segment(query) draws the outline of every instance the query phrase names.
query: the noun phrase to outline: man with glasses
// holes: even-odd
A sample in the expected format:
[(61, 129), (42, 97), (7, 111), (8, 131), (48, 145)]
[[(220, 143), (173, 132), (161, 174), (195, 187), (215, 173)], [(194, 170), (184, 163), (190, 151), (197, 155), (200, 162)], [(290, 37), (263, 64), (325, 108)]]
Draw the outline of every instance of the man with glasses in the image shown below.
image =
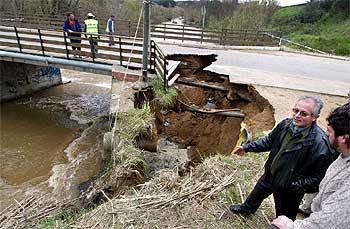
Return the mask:
[(313, 193), (318, 191), (318, 187), (328, 167), (333, 162), (333, 154), (329, 146), (326, 135), (316, 123), (318, 117), (323, 106), (322, 102), (319, 98), (311, 96), (305, 96), (300, 98), (292, 109), (292, 118), (288, 118), (282, 121), (266, 136), (251, 143), (245, 144), (237, 148), (232, 153), (242, 155), (246, 152), (262, 152), (271, 151), (265, 164), (265, 171), (258, 181), (253, 190), (242, 205), (231, 205), (230, 209), (233, 213), (246, 215), (254, 213), (259, 207), (264, 199), (273, 194), (275, 204), (276, 216), (284, 215), (294, 220), (296, 217), (299, 205), (305, 193)]
[(310, 216), (306, 219), (293, 221), (284, 216), (280, 216), (272, 222), (273, 225), (281, 229), (288, 228), (324, 228), (331, 229), (350, 228), (350, 178), (350, 110), (349, 103), (335, 109), (327, 118), (328, 126), (326, 131), (331, 147), (341, 154), (329, 167), (323, 180), (321, 181), (318, 194), (314, 199), (311, 206), (312, 212)]

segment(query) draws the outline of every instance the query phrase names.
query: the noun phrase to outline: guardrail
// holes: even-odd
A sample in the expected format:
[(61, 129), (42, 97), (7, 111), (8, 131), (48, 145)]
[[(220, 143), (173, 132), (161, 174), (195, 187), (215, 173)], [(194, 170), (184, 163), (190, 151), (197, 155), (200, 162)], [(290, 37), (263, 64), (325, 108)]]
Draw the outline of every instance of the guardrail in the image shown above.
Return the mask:
[[(15, 15), (17, 16), (9, 15), (0, 15), (0, 21), (1, 25), (21, 27), (32, 28), (37, 28), (39, 27), (43, 29), (62, 30), (63, 24), (66, 18), (65, 16), (58, 17), (56, 16), (46, 16), (40, 15), (42, 16), (22, 15)], [(120, 36), (124, 36), (133, 37), (137, 26), (137, 22), (125, 21), (115, 19), (116, 29), (115, 33)], [(104, 31), (108, 19), (98, 20), (99, 22), (101, 31)], [(142, 37), (142, 30), (138, 35), (138, 37)], [(79, 20), (82, 25), (84, 25), (84, 20)]]
[[(0, 26), (0, 49), (7, 51), (15, 51), (23, 53), (37, 54), (42, 55), (70, 59), (80, 57), (86, 61), (95, 62), (105, 64), (111, 64), (111, 61), (119, 61), (122, 66), (126, 64), (129, 60), (136, 67), (141, 66), (142, 60), (142, 40), (138, 39), (134, 42), (133, 38), (118, 36), (113, 36), (115, 45), (113, 46), (109, 46), (109, 35), (105, 34), (100, 34), (94, 39), (95, 35), (84, 33), (76, 33), (81, 36), (77, 37), (68, 36), (67, 33), (61, 31), (42, 29), (34, 29)], [(73, 43), (71, 39), (79, 41), (78, 43)], [(98, 43), (96, 45), (91, 41), (93, 40)], [(76, 50), (72, 50), (72, 46), (78, 49)], [(93, 52), (95, 48), (98, 52)]]
[(281, 36), (281, 32), (271, 31), (264, 31), (242, 30), (233, 30), (229, 29), (213, 30), (199, 28), (182, 25), (164, 24), (160, 25), (156, 25), (151, 27), (151, 31), (152, 37), (161, 38), (164, 40), (178, 40), (183, 43), (186, 41), (191, 41), (201, 43), (212, 43), (221, 45), (226, 46), (278, 46), (280, 42), (267, 35), (267, 33), (274, 34), (277, 36)]
[(152, 40), (151, 43), (150, 48), (151, 46), (151, 52), (150, 58), (153, 60), (151, 61), (150, 62), (152, 67), (153, 65), (153, 70), (158, 77), (162, 78), (164, 84), (163, 86), (164, 90), (166, 90), (168, 86), (168, 81), (167, 77), (168, 69), (167, 70), (168, 66), (169, 63), (165, 55), (157, 44)]
[[(159, 38), (165, 40), (177, 40), (183, 43), (187, 42), (210, 43), (226, 46), (279, 46), (279, 41), (268, 35), (269, 34), (280, 37), (282, 36), (282, 32), (270, 31), (237, 30), (226, 29), (214, 30), (204, 29), (197, 27), (193, 27), (182, 25), (164, 23), (159, 25), (151, 25), (151, 36), (154, 38)], [(61, 30), (63, 24), (64, 18), (44, 17), (36, 17), (25, 15), (16, 18), (12, 17), (5, 18), (4, 16), (0, 17), (1, 24), (11, 26), (24, 26), (33, 28), (37, 28), (40, 25), (47, 29)], [(116, 20), (116, 35), (133, 37), (136, 30), (137, 24), (136, 22)], [(99, 20), (101, 28), (105, 28), (106, 20)], [(139, 37), (143, 37), (142, 28), (137, 35)], [(44, 24), (41, 22), (43, 21), (47, 22)]]
[[(109, 46), (109, 35), (105, 34), (94, 35), (85, 33), (75, 33), (81, 36), (77, 37), (68, 36), (65, 32), (53, 30), (39, 29), (33, 29), (14, 27), (0, 26), (0, 50), (30, 54), (68, 59), (82, 60), (95, 63), (112, 65), (114, 61), (119, 61), (120, 66), (126, 66), (130, 62), (132, 67), (141, 69), (142, 63), (142, 39), (136, 39), (136, 43), (131, 37), (113, 36), (115, 41), (115, 46)], [(151, 40), (149, 60), (148, 62), (149, 70), (153, 71), (157, 76), (163, 79), (165, 91), (168, 86), (168, 79), (167, 75), (169, 62), (155, 41)], [(95, 41), (99, 44), (95, 45), (91, 42), (92, 36), (98, 36)], [(72, 43), (70, 39), (78, 40), (82, 43)], [(82, 49), (80, 50), (72, 50), (72, 46)], [(93, 52), (96, 47), (97, 52)]]

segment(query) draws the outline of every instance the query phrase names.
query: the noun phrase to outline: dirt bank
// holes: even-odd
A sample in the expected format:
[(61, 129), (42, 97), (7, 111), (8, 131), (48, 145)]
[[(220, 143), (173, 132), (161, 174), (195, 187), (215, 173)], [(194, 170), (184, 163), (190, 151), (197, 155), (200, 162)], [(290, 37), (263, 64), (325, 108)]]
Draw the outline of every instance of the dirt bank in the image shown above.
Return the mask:
[[(240, 131), (240, 126), (243, 119), (238, 117), (228, 117), (210, 114), (204, 114), (197, 112), (191, 112), (182, 104), (185, 104), (209, 111), (216, 110), (237, 109), (245, 115), (244, 121), (253, 136), (263, 131), (271, 129), (274, 125), (274, 110), (270, 103), (258, 93), (258, 91), (252, 86), (241, 84), (230, 84), (226, 76), (203, 70), (208, 65), (215, 60), (215, 55), (206, 56), (186, 55), (172, 56), (171, 60), (181, 60), (181, 64), (176, 71), (181, 76), (176, 86), (178, 93), (174, 106), (170, 109), (165, 110), (158, 106), (153, 107), (155, 115), (157, 127), (159, 134), (167, 136), (171, 140), (189, 149), (189, 157), (193, 160), (197, 161), (207, 156), (217, 154), (229, 154), (236, 145)], [(205, 85), (203, 86), (189, 86), (188, 83), (196, 85)]]

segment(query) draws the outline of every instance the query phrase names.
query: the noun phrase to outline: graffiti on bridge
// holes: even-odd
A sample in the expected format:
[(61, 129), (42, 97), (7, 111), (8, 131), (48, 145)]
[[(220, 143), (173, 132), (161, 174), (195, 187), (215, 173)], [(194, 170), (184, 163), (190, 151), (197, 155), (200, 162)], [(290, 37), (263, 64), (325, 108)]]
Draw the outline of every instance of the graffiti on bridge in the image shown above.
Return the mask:
[(51, 78), (57, 75), (60, 75), (60, 69), (58, 68), (52, 67), (48, 66), (50, 67), (41, 68), (38, 73), (39, 78), (40, 77), (44, 77)]

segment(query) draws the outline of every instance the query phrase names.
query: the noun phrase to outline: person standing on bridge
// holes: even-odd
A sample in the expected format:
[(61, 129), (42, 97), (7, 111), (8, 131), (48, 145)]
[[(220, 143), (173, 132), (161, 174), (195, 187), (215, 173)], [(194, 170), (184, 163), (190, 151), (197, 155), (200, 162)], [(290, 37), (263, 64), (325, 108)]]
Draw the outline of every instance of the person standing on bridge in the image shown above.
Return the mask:
[(113, 15), (111, 15), (107, 22), (106, 31), (109, 35), (109, 46), (115, 45), (114, 41), (115, 25), (114, 20), (115, 22), (115, 16)]
[(258, 181), (253, 190), (242, 205), (231, 205), (230, 209), (233, 213), (246, 215), (254, 213), (259, 207), (264, 199), (273, 194), (275, 204), (276, 216), (285, 215), (289, 218), (295, 220), (299, 205), (305, 193), (313, 193), (318, 191), (319, 184), (324, 176), (327, 169), (334, 159), (334, 155), (329, 145), (327, 137), (324, 132), (316, 123), (318, 117), (323, 106), (322, 102), (319, 98), (311, 96), (305, 96), (300, 98), (292, 109), (293, 116), (282, 121), (266, 136), (251, 143), (245, 144), (236, 148), (232, 153), (242, 155), (246, 152), (263, 152), (270, 151), (268, 158), (265, 164), (265, 171)]
[[(82, 31), (81, 26), (78, 20), (79, 19), (76, 19), (73, 13), (68, 13), (67, 16), (67, 18), (64, 23), (63, 28), (63, 29), (67, 34), (70, 38), (70, 41), (72, 45), (72, 50), (76, 50), (80, 51), (81, 50), (80, 43), (81, 45), (81, 34), (80, 34)], [(80, 38), (78, 39), (74, 39), (74, 37)], [(76, 54), (73, 55), (76, 57)], [(75, 45), (75, 44), (79, 44), (79, 45)]]
[(85, 32), (86, 32), (85, 36), (88, 37), (89, 37), (89, 41), (91, 48), (91, 52), (94, 54), (98, 52), (97, 47), (98, 44), (97, 39), (99, 39), (99, 38), (98, 34), (100, 33), (98, 21), (96, 20), (94, 15), (92, 13), (88, 13), (87, 16), (88, 18), (84, 21), (85, 25)]

